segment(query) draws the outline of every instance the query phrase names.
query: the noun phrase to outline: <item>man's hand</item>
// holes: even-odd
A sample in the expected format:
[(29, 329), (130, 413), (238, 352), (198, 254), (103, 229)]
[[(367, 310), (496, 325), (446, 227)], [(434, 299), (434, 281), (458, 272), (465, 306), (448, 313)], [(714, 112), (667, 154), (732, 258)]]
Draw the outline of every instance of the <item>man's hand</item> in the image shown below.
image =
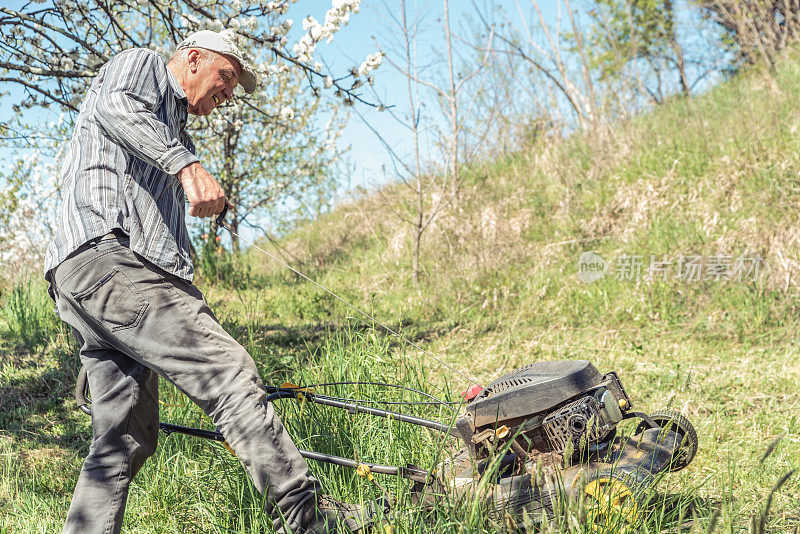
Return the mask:
[(227, 203), (230, 206), (222, 189), (214, 177), (207, 172), (199, 163), (195, 162), (181, 169), (177, 175), (181, 182), (190, 205), (189, 214), (193, 216), (203, 218), (213, 216), (221, 212)]

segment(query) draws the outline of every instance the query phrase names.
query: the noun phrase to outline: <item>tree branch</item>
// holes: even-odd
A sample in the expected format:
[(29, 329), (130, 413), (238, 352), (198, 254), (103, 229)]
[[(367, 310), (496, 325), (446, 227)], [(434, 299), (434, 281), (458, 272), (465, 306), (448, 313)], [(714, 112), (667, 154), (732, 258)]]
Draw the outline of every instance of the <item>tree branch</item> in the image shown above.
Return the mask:
[(37, 85), (26, 82), (20, 79), (0, 77), (0, 82), (13, 82), (24, 86), (29, 89), (33, 90), (73, 111), (77, 112), (78, 108), (66, 101), (56, 96)]

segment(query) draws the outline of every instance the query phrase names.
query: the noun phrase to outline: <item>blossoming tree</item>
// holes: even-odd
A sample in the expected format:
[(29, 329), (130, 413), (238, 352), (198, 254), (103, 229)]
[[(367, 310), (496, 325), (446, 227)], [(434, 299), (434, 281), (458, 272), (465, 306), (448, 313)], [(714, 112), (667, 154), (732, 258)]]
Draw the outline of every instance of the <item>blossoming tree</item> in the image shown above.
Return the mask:
[[(61, 109), (67, 126), (71, 125), (83, 96), (101, 67), (119, 51), (133, 47), (149, 47), (167, 59), (177, 43), (194, 30), (209, 29), (224, 32), (236, 42), (259, 72), (262, 82), (254, 95), (237, 94), (234, 103), (208, 118), (196, 120), (188, 127), (195, 130), (195, 139), (201, 159), (215, 172), (235, 207), (228, 218), (236, 229), (243, 222), (257, 221), (277, 205), (302, 203), (315, 188), (324, 190), (333, 186), (332, 166), (340, 154), (335, 144), (342, 124), (337, 113), (338, 105), (371, 104), (362, 98), (359, 87), (372, 80), (371, 73), (381, 62), (380, 54), (367, 57), (364, 63), (338, 75), (324, 68), (315, 56), (320, 42), (331, 42), (353, 14), (359, 11), (360, 0), (333, 0), (322, 22), (306, 16), (299, 38), (291, 40), (293, 21), (287, 16), (296, 0), (223, 1), (169, 0), (55, 0), (47, 3), (30, 3), (17, 10), (0, 5), (0, 82), (6, 91), (0, 92), (0, 104), (14, 113), (0, 128), (0, 143), (18, 146), (22, 138), (26, 147), (46, 152), (51, 159), (56, 156), (60, 139), (49, 139), (41, 122), (28, 117), (46, 115), (42, 108)], [(8, 180), (19, 182), (24, 169), (17, 167), (1, 169)], [(334, 118), (321, 128), (315, 118), (320, 111)], [(324, 101), (326, 91), (337, 97)], [(212, 225), (210, 240), (218, 230)], [(4, 229), (0, 220), (0, 239)]]

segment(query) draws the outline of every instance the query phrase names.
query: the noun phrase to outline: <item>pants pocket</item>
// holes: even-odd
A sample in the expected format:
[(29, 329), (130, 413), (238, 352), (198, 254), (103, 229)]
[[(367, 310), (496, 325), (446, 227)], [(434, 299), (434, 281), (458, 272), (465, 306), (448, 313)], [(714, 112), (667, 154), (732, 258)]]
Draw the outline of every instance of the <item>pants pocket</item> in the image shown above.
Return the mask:
[(112, 331), (116, 331), (137, 326), (148, 305), (147, 301), (141, 293), (125, 275), (115, 267), (88, 288), (72, 293), (73, 298), (88, 314)]

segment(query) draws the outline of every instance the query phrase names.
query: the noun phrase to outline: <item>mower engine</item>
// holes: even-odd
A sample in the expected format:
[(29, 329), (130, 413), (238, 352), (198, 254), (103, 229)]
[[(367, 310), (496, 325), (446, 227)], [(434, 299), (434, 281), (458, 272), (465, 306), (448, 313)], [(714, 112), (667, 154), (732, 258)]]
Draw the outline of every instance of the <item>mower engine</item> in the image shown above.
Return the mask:
[[(438, 467), (439, 486), (442, 492), (475, 495), (475, 491), (483, 491), (491, 516), (498, 520), (520, 517), (524, 511), (531, 517), (554, 513), (556, 503), (563, 498), (583, 498), (594, 525), (601, 526), (615, 521), (634, 524), (638, 515), (636, 500), (643, 490), (653, 484), (659, 472), (680, 470), (689, 464), (697, 451), (697, 434), (690, 422), (682, 415), (667, 410), (648, 414), (632, 411), (632, 403), (616, 372), (602, 374), (587, 360), (532, 363), (496, 379), (471, 399), (454, 424), (465, 447)], [(641, 420), (632, 436), (618, 437), (617, 426), (622, 420), (635, 418)], [(430, 491), (419, 486), (420, 499), (428, 499)]]
[(513, 440), (512, 450), (529, 454), (570, 451), (574, 453), (598, 446), (614, 436), (616, 426), (623, 418), (623, 412), (631, 408), (631, 402), (615, 372), (602, 375), (589, 361), (570, 361), (533, 363), (501, 377), (492, 382), (469, 403), (456, 425), (466, 445), (475, 458), (483, 458), (493, 453), (504, 437)]

